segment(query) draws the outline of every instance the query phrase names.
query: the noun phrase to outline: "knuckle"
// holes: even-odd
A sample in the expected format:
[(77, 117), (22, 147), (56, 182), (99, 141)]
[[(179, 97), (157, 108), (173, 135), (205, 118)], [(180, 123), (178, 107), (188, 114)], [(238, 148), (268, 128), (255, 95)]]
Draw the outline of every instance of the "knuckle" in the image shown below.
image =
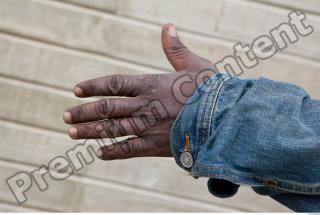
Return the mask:
[(77, 131), (78, 129), (77, 136), (80, 138), (90, 138), (92, 135), (92, 129), (90, 128), (86, 125), (80, 125), (82, 126), (78, 126)]
[(124, 142), (119, 142), (106, 147), (104, 147), (105, 154), (104, 159), (107, 160), (124, 159), (134, 157), (134, 149), (131, 144), (127, 141), (122, 141)]
[(106, 121), (105, 120), (104, 125), (105, 129), (109, 137), (114, 138), (112, 137), (122, 136), (126, 135), (125, 129), (124, 128), (118, 120), (114, 119), (111, 119)]
[(120, 143), (119, 146), (120, 150), (120, 154), (124, 157), (129, 157), (133, 156), (134, 152), (134, 146), (133, 148), (129, 141), (125, 141), (127, 142)]
[(106, 137), (106, 133), (104, 129), (104, 126), (99, 123), (97, 123), (93, 125), (93, 129), (92, 130), (94, 131), (92, 131), (95, 135), (95, 136), (99, 138), (103, 138)]
[(112, 116), (113, 116), (114, 108), (115, 107), (114, 100), (112, 99), (103, 99), (95, 106), (95, 110), (98, 116), (102, 118), (108, 118)]
[(114, 75), (110, 77), (110, 82), (106, 87), (107, 91), (108, 91), (113, 95), (118, 95), (121, 91), (122, 88), (124, 84), (124, 80), (123, 76), (119, 75)]

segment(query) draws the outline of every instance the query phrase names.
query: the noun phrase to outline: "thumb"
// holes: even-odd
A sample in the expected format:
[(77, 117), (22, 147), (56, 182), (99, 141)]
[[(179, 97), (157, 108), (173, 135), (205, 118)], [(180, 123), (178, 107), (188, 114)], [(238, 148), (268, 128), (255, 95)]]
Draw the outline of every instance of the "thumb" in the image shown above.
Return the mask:
[(161, 38), (162, 40), (162, 44), (163, 50), (167, 57), (167, 58), (176, 71), (184, 70), (189, 69), (198, 69), (211, 68), (212, 66), (211, 62), (195, 54), (187, 49), (180, 39), (173, 24), (170, 23), (163, 26)]

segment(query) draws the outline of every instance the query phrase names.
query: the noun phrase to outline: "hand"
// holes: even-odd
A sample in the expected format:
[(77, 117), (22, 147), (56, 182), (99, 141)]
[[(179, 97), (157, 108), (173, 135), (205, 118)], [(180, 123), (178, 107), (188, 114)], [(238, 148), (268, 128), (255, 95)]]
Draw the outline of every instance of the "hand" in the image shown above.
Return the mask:
[(174, 68), (178, 73), (147, 75), (113, 75), (96, 79), (90, 80), (77, 84), (74, 90), (75, 95), (79, 97), (102, 96), (108, 96), (109, 97), (95, 102), (75, 107), (69, 108), (65, 111), (63, 118), (66, 123), (73, 124), (69, 129), (69, 136), (74, 139), (92, 139), (111, 138), (132, 135), (136, 136), (120, 142), (105, 146), (98, 149), (97, 154), (103, 160), (123, 159), (135, 157), (154, 156), (172, 156), (170, 149), (170, 131), (172, 124), (186, 101), (190, 97), (197, 86), (209, 74), (199, 75), (203, 70), (213, 68), (211, 63), (189, 51), (181, 42), (176, 32), (174, 25), (168, 24), (163, 27), (162, 34), (162, 43), (163, 49), (168, 59)]

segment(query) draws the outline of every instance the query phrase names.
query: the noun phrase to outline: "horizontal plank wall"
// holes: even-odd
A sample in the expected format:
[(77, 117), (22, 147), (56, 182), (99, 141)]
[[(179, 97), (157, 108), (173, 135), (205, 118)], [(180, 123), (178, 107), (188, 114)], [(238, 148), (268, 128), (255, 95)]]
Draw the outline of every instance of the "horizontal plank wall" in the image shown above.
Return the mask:
[[(320, 5), (318, 0), (294, 1), (285, 0), (275, 1), (259, 0), (255, 1), (237, 0), (197, 1), (183, 0), (0, 0), (0, 134), (2, 138), (0, 146), (0, 212), (81, 211), (111, 212), (128, 211), (150, 211), (157, 212), (178, 211), (229, 212), (240, 211), (290, 211), (267, 197), (257, 195), (250, 188), (242, 187), (237, 195), (229, 199), (218, 199), (209, 194), (206, 187), (206, 179), (195, 180), (177, 166), (172, 159), (160, 158), (136, 159), (108, 162), (97, 160), (63, 181), (55, 181), (46, 176), (50, 185), (47, 191), (41, 192), (35, 187), (26, 193), (29, 199), (24, 205), (18, 205), (4, 182), (6, 178), (19, 171), (31, 171), (41, 165), (46, 164), (53, 158), (61, 155), (81, 142), (70, 140), (66, 134), (67, 127), (62, 120), (63, 110), (67, 107), (89, 102), (96, 99), (76, 99), (71, 91), (76, 83), (83, 80), (113, 74), (169, 73), (173, 71), (163, 54), (160, 41), (161, 25), (167, 22), (175, 23), (183, 40), (189, 48), (215, 62), (232, 53), (232, 46), (238, 42), (248, 43), (261, 34), (267, 34), (270, 29), (287, 20), (287, 15), (290, 10), (298, 8), (306, 11), (308, 23), (313, 25), (315, 29), (320, 29)], [(313, 96), (320, 98), (319, 84), (320, 80), (320, 34), (317, 30), (309, 37), (303, 38), (289, 48), (270, 59), (262, 62), (256, 67), (245, 72), (242, 77), (257, 78), (262, 76), (281, 81), (289, 82), (303, 87)]]

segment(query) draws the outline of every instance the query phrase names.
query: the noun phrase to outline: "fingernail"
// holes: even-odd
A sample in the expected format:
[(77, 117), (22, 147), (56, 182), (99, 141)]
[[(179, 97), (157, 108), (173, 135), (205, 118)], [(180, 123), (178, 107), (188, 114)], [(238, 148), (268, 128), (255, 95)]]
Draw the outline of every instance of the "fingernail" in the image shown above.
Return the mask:
[(74, 139), (77, 137), (77, 129), (74, 127), (70, 127), (68, 132), (70, 137)]
[(104, 153), (102, 149), (98, 149), (97, 151), (97, 155), (100, 159), (102, 157)]
[(69, 111), (65, 111), (63, 115), (63, 118), (66, 123), (70, 123), (71, 121), (71, 113)]
[(75, 95), (80, 97), (84, 96), (83, 93), (82, 89), (79, 87), (75, 87), (74, 89), (74, 93)]
[(168, 27), (168, 32), (169, 36), (173, 37), (177, 37), (178, 36), (176, 30), (175, 26), (172, 24), (168, 24), (167, 29)]

